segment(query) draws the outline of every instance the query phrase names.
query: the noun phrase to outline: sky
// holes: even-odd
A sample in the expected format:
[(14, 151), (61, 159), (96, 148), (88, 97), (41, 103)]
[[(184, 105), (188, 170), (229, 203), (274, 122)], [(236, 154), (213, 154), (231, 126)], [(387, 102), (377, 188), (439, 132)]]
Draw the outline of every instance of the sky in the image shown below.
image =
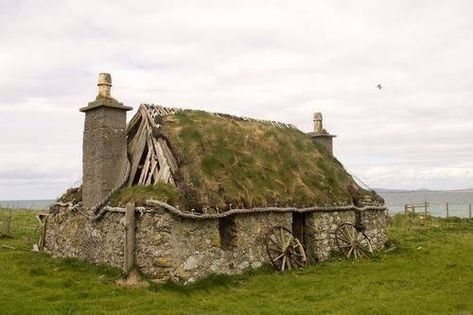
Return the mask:
[(68, 187), (80, 185), (83, 120), (84, 115), (78, 111), (97, 95), (96, 79), (99, 72), (111, 72), (113, 81), (112, 96), (135, 109), (142, 103), (201, 109), (290, 123), (307, 132), (312, 131), (312, 112), (323, 112), (325, 129), (338, 136), (334, 139), (334, 153), (350, 172), (370, 187), (450, 189), (473, 187), (473, 122), (473, 1), (264, 1), (260, 0), (244, 1), (58, 1), (0, 0), (0, 200), (56, 198)]

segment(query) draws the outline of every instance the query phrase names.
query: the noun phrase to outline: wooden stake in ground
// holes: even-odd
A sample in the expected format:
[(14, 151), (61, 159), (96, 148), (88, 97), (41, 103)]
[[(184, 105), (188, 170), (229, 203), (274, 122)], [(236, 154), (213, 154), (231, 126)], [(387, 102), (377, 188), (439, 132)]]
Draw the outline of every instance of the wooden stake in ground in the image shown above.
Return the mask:
[(136, 242), (135, 235), (136, 222), (135, 211), (135, 204), (132, 202), (126, 204), (125, 219), (125, 231), (124, 254), (124, 268), (126, 275), (126, 279), (124, 280), (118, 281), (118, 284), (126, 286), (146, 286), (148, 283), (142, 280), (138, 271), (136, 267), (136, 261), (135, 246)]
[(127, 275), (131, 272), (135, 265), (135, 208), (135, 204), (130, 202), (126, 205), (125, 220), (125, 239), (124, 262), (124, 268)]

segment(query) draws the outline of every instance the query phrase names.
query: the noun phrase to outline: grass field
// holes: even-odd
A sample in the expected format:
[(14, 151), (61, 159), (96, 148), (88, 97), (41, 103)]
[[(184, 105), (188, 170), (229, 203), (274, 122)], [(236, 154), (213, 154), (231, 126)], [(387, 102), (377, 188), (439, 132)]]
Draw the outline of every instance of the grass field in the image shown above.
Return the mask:
[[(116, 286), (115, 282), (121, 275), (119, 270), (91, 265), (73, 260), (50, 259), (46, 254), (31, 253), (30, 248), (37, 235), (34, 211), (14, 211), (12, 224), (13, 238), (0, 238), (0, 244), (16, 248), (10, 249), (0, 246), (0, 314), (100, 314), (105, 313), (126, 314), (315, 314), (319, 313), (338, 314), (473, 314), (473, 221), (466, 219), (430, 219), (422, 220), (401, 216), (394, 217), (388, 233), (396, 249), (380, 252), (373, 260), (352, 262), (336, 259), (298, 271), (278, 273), (266, 268), (235, 277), (215, 276), (187, 287), (172, 284), (152, 285), (147, 288), (128, 289)], [(0, 211), (0, 218), (8, 213)]]

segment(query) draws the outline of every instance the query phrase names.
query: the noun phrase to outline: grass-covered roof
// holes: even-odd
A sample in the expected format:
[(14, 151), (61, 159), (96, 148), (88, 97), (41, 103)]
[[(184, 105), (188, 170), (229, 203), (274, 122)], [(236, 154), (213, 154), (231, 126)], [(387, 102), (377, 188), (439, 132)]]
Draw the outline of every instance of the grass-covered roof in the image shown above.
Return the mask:
[(342, 202), (350, 203), (352, 199), (348, 186), (353, 185), (353, 180), (337, 160), (321, 146), (314, 143), (309, 136), (294, 128), (280, 128), (264, 122), (238, 119), (230, 116), (216, 115), (201, 111), (186, 110), (163, 116), (160, 122), (160, 135), (166, 138), (180, 166), (174, 176), (181, 205), (187, 208), (201, 209), (207, 207), (225, 210), (229, 207), (252, 207), (282, 205), (300, 206), (331, 204)]

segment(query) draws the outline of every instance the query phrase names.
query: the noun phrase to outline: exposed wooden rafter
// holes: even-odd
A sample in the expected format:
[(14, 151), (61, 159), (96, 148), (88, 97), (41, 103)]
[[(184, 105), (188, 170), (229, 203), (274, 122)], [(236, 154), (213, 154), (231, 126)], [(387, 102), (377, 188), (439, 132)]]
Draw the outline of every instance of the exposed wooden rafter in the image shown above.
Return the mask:
[(128, 186), (136, 185), (152, 185), (161, 182), (176, 185), (173, 176), (178, 168), (177, 162), (166, 140), (162, 137), (152, 133), (153, 129), (160, 129), (159, 125), (155, 123), (156, 115), (161, 115), (165, 113), (152, 112), (145, 105), (141, 105), (137, 113), (132, 119), (127, 127), (128, 139), (128, 150), (131, 166), (130, 174), (128, 182)]

